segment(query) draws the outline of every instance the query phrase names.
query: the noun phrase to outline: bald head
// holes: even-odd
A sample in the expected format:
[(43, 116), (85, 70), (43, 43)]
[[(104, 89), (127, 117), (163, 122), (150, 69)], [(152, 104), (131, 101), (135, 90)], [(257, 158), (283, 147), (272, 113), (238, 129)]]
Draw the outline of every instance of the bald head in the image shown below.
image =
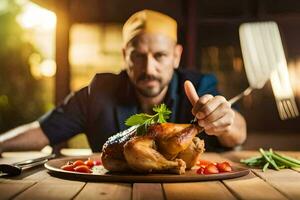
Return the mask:
[(133, 14), (126, 22), (123, 27), (123, 43), (125, 47), (133, 38), (134, 38), (141, 34), (147, 33), (154, 34), (160, 34), (165, 36), (177, 43), (177, 25), (176, 21), (172, 18), (162, 13), (150, 10), (143, 10)]

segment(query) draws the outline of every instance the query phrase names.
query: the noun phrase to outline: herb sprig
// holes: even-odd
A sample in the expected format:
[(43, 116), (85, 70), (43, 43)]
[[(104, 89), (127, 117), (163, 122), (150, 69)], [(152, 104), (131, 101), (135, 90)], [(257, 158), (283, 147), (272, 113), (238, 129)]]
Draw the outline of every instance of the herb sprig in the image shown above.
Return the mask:
[(167, 119), (169, 119), (169, 115), (172, 113), (167, 107), (165, 104), (160, 104), (162, 105), (156, 106), (152, 110), (156, 113), (152, 115), (150, 115), (145, 113), (141, 113), (133, 115), (126, 120), (125, 123), (128, 126), (133, 126), (138, 125), (137, 130), (137, 135), (142, 135), (146, 133), (148, 128), (151, 124), (158, 123), (163, 123), (167, 122)]

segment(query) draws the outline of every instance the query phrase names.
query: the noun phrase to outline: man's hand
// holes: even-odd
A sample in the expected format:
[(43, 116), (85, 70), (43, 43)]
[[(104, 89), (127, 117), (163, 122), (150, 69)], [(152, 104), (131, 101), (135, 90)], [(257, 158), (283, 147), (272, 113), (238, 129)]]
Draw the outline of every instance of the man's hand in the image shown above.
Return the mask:
[(230, 132), (231, 124), (232, 126), (235, 116), (235, 112), (231, 108), (231, 104), (222, 96), (217, 96), (213, 97), (213, 96), (209, 94), (199, 97), (194, 87), (190, 81), (186, 81), (184, 85), (185, 91), (188, 98), (193, 105), (192, 114), (197, 118), (199, 126), (203, 127), (206, 133), (210, 135), (214, 135), (219, 136), (225, 133)]
[(193, 106), (192, 113), (197, 119), (199, 126), (203, 127), (208, 135), (214, 135), (218, 137), (221, 143), (222, 143), (226, 146), (230, 146), (231, 147), (241, 143), (245, 140), (246, 136), (246, 125), (244, 120), (242, 116), (231, 108), (231, 104), (222, 96), (213, 96), (208, 94), (203, 96), (199, 97), (193, 85), (190, 81), (186, 81), (184, 85), (186, 95)]

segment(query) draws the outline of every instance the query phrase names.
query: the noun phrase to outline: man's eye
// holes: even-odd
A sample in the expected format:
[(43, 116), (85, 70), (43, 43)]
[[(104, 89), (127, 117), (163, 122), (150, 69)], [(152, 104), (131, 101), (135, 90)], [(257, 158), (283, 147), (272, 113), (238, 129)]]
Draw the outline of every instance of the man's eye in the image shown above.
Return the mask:
[(157, 59), (161, 59), (165, 57), (166, 56), (168, 56), (164, 53), (157, 53), (153, 56)]

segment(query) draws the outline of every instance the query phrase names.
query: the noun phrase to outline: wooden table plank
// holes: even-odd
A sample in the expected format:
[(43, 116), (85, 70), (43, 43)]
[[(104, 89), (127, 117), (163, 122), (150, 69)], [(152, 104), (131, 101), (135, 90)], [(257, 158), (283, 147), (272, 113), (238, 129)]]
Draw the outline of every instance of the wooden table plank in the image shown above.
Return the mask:
[(162, 187), (160, 183), (137, 183), (133, 184), (133, 200), (153, 200), (151, 199), (160, 200), (164, 200), (164, 196)]
[[(261, 169), (252, 169), (252, 170), (255, 174), (256, 175), (270, 184), (284, 195), (287, 197), (291, 199), (300, 199), (300, 173), (296, 171), (288, 169), (283, 169), (279, 171), (274, 170), (270, 169), (263, 173)], [(255, 155), (260, 155), (258, 151), (242, 151), (240, 152), (230, 152), (222, 154), (222, 156), (223, 156), (237, 162), (241, 159), (248, 158)], [(298, 152), (281, 151), (278, 153), (280, 153), (298, 158), (299, 158), (300, 153)]]
[(223, 159), (227, 159), (221, 156), (219, 155), (221, 154), (209, 152), (205, 152), (203, 155), (202, 154), (200, 159), (207, 160), (215, 162), (219, 162), (223, 161), (225, 160)]
[(47, 172), (47, 171), (43, 166), (39, 166), (31, 169), (24, 170), (20, 175), (16, 176), (10, 176), (12, 177), (6, 176), (0, 176), (0, 183), (13, 180), (29, 180), (37, 182), (40, 180), (42, 180), (50, 176)]
[(231, 200), (236, 199), (221, 182), (217, 181), (209, 181), (208, 182), (204, 182), (182, 183), (171, 183), (163, 184), (163, 188), (165, 192), (166, 199), (171, 200), (183, 200), (181, 199), (188, 200), (199, 200), (203, 199), (205, 200), (210, 199), (214, 199)]
[(95, 199), (100, 200), (108, 200), (115, 199), (130, 200), (131, 198), (132, 185), (130, 184), (116, 183), (87, 183), (82, 190), (75, 198), (77, 200), (84, 200), (88, 199), (91, 200)]
[(11, 180), (13, 181), (6, 180), (5, 182), (1, 182), (0, 187), (0, 199), (2, 200), (6, 199), (10, 199), (16, 196), (20, 193), (22, 192), (36, 183), (37, 182), (31, 181), (19, 181)]
[(254, 169), (253, 172), (260, 177), (269, 183), (278, 190), (286, 196), (291, 199), (300, 199), (300, 173), (297, 172), (289, 169), (283, 169), (279, 171), (273, 170), (268, 170), (265, 172), (263, 172), (259, 169)]
[(293, 168), (292, 170), (296, 171), (296, 172), (300, 173), (300, 168)]
[(24, 180), (30, 180), (37, 181), (37, 182), (48, 178), (49, 177), (51, 176), (48, 174), (48, 170), (43, 167), (40, 170), (35, 173), (29, 175), (25, 177), (24, 176)]
[(232, 179), (223, 180), (223, 182), (232, 193), (240, 199), (245, 200), (283, 200), (288, 199), (284, 196), (269, 184), (267, 183), (263, 180), (256, 176), (251, 172), (251, 173), (246, 176), (238, 178)]
[[(258, 199), (300, 199), (300, 173), (292, 170), (280, 170), (282, 171), (269, 170), (264, 173), (259, 169), (253, 169), (253, 172), (246, 176), (234, 179), (230, 179), (221, 181), (214, 181), (183, 183), (167, 183), (163, 184), (149, 183), (136, 183), (132, 184), (112, 183), (89, 183), (60, 179), (50, 176), (44, 168), (40, 167), (24, 173), (20, 176), (12, 178), (0, 178), (0, 199), (74, 199), (123, 199), (127, 200), (132, 199), (136, 200), (141, 199), (145, 200), (150, 199), (188, 199)], [(219, 154), (215, 153), (205, 153), (201, 158), (218, 162), (226, 160), (230, 160), (239, 164), (239, 159), (249, 157), (255, 155), (259, 155), (259, 151), (244, 151), (240, 152), (232, 152)], [(300, 152), (282, 152), (284, 154), (299, 158)]]
[(85, 184), (84, 182), (74, 181), (65, 180), (52, 177), (48, 177), (48, 178), (36, 184), (20, 194), (14, 199), (26, 199), (30, 200), (35, 199), (41, 199), (45, 200), (50, 199), (71, 199), (82, 189)]
[(249, 158), (249, 157), (261, 155), (258, 151), (229, 151), (231, 152), (227, 152), (220, 154), (222, 157), (229, 159), (234, 162), (239, 163), (240, 163), (240, 159), (242, 159)]

